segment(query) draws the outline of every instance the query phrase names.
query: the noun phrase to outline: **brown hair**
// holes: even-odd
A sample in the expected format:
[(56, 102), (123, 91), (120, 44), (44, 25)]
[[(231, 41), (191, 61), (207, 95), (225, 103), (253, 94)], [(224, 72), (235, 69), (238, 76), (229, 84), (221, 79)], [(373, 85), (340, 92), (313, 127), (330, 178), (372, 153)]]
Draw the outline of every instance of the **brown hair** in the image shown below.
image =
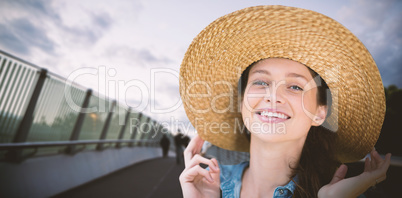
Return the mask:
[[(299, 162), (295, 167), (290, 167), (294, 170), (289, 179), (293, 180), (293, 177), (297, 175), (297, 181), (295, 181), (296, 187), (293, 196), (298, 198), (301, 197), (316, 197), (320, 188), (330, 182), (337, 168), (340, 164), (335, 155), (335, 147), (336, 135), (337, 134), (322, 126), (312, 126), (309, 131), (303, 148)], [(332, 102), (332, 98), (328, 87), (324, 80), (315, 72), (308, 67), (307, 66), (317, 85), (317, 99), (318, 105), (326, 105), (328, 109), (327, 117), (330, 113), (330, 107)], [(239, 92), (243, 98), (248, 79), (249, 72), (254, 65), (259, 61), (252, 64), (243, 72), (239, 81)], [(250, 134), (247, 129), (245, 133), (248, 139), (250, 140)]]

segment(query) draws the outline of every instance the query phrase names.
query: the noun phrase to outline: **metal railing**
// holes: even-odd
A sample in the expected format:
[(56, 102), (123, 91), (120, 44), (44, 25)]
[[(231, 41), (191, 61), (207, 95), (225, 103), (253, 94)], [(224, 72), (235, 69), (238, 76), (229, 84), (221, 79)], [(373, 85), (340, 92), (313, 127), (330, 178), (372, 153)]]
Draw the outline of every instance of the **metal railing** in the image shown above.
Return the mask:
[[(29, 149), (35, 148), (34, 155), (49, 154), (58, 154), (62, 152), (68, 154), (74, 154), (82, 150), (75, 147), (79, 145), (86, 145), (85, 149), (102, 150), (110, 147), (112, 143), (117, 148), (124, 146), (156, 146), (163, 133), (173, 140), (167, 129), (149, 117), (128, 107), (122, 105), (116, 101), (102, 96), (78, 84), (69, 82), (64, 78), (26, 61), (0, 50), (0, 159), (19, 162), (34, 154)], [(93, 107), (103, 107), (89, 113), (84, 113), (84, 109)]]
[(46, 142), (34, 142), (12, 143), (6, 143), (0, 144), (0, 150), (19, 149), (28, 148), (49, 147), (59, 146), (78, 145), (96, 144), (115, 143), (136, 143), (144, 145), (153, 145), (157, 146), (160, 142), (157, 140), (77, 140), (75, 141), (68, 141)]

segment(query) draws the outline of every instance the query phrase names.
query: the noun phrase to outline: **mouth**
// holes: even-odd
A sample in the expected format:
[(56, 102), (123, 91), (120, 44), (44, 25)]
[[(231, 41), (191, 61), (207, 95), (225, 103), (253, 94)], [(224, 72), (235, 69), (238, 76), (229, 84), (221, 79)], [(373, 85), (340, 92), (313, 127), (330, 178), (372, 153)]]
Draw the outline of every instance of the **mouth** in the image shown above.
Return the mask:
[(261, 111), (256, 111), (256, 115), (257, 114), (265, 118), (272, 119), (280, 119), (287, 120), (291, 118), (290, 116), (282, 112), (275, 111), (269, 110), (259, 110)]

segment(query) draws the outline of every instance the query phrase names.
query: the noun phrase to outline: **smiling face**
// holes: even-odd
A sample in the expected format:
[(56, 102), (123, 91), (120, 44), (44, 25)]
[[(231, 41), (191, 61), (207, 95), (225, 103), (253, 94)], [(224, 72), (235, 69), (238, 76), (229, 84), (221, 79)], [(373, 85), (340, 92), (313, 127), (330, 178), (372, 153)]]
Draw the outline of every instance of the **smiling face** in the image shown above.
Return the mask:
[(319, 106), (317, 100), (317, 91), (316, 84), (308, 68), (302, 64), (288, 59), (271, 58), (262, 60), (253, 65), (249, 71), (247, 85), (244, 92), (241, 111), (244, 124), (251, 133), (254, 136), (265, 141), (275, 142), (301, 139), (305, 139), (311, 126), (318, 126), (324, 122), (326, 113), (326, 106)]

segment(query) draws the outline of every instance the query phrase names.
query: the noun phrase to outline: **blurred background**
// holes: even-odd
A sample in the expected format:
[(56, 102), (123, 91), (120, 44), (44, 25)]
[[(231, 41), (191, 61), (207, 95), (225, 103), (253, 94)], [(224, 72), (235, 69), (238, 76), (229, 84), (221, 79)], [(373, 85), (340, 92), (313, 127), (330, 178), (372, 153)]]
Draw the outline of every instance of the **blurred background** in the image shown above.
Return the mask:
[[(53, 195), (133, 164), (160, 156), (159, 142), (163, 134), (167, 134), (170, 141), (170, 157), (175, 156), (174, 138), (179, 128), (184, 135), (193, 136), (195, 131), (185, 114), (179, 92), (179, 72), (181, 61), (192, 40), (201, 30), (218, 17), (249, 6), (278, 4), (303, 8), (319, 12), (338, 21), (354, 33), (365, 45), (374, 57), (382, 77), (386, 93), (387, 111), (381, 135), (376, 146), (380, 154), (392, 153), (395, 164), (391, 169), (393, 174), (382, 187), (392, 195), (402, 183), (396, 179), (402, 176), (400, 163), (402, 154), (402, 129), (398, 125), (402, 120), (402, 1), (394, 0), (351, 0), (329, 1), (310, 0), (302, 1), (223, 0), (218, 2), (210, 0), (201, 1), (123, 0), (116, 1), (98, 0), (64, 0), (0, 0), (0, 141), (3, 145), (0, 151), (0, 175), (8, 174), (1, 182), (17, 188), (9, 193), (18, 191), (18, 179), (30, 177), (35, 183), (39, 177), (48, 174), (49, 180), (40, 189), (57, 189), (46, 195)], [(51, 156), (52, 166), (70, 167), (91, 166), (98, 163), (105, 165), (83, 176), (82, 171), (61, 184), (53, 183), (64, 188), (52, 186), (52, 175), (39, 167), (51, 164), (29, 161), (38, 156)], [(247, 159), (248, 154), (227, 152), (212, 146), (209, 154), (220, 158), (225, 163), (234, 163)], [(362, 164), (353, 164), (350, 172), (360, 172)], [(71, 101), (62, 96), (66, 89), (71, 93)], [(86, 107), (91, 113), (81, 114), (77, 111)], [(70, 163), (64, 154), (75, 159), (76, 166)], [(119, 165), (107, 160), (112, 155)], [(165, 161), (169, 169), (174, 161)], [(130, 123), (134, 128), (126, 127), (123, 123)], [(136, 160), (124, 161), (129, 156)], [(138, 157), (142, 151), (149, 154)], [(39, 87), (35, 100), (35, 87)], [(37, 143), (26, 146), (24, 142)], [(109, 148), (120, 148), (118, 152)], [(31, 175), (38, 170), (41, 174)], [(36, 190), (26, 190), (32, 194)], [(99, 151), (94, 154), (88, 151)]]
[[(385, 87), (392, 85), (402, 88), (402, 65), (402, 37), (400, 33), (402, 28), (402, 2), (395, 0), (376, 1), (372, 0), (308, 1), (239, 1), (202, 1), (122, 0), (111, 3), (107, 0), (80, 1), (2, 0), (0, 4), (0, 49), (33, 63), (109, 97), (116, 98), (125, 105), (134, 107), (161, 122), (168, 122), (173, 132), (179, 127), (169, 122), (178, 120), (185, 132), (194, 132), (187, 119), (180, 101), (178, 75), (181, 61), (193, 38), (207, 25), (219, 17), (242, 8), (257, 5), (279, 4), (304, 8), (316, 11), (335, 19), (352, 31), (366, 46), (373, 56), (380, 70)], [(127, 84), (135, 80), (140, 81), (139, 85), (125, 88), (122, 84)], [(120, 91), (127, 91), (123, 95)]]

